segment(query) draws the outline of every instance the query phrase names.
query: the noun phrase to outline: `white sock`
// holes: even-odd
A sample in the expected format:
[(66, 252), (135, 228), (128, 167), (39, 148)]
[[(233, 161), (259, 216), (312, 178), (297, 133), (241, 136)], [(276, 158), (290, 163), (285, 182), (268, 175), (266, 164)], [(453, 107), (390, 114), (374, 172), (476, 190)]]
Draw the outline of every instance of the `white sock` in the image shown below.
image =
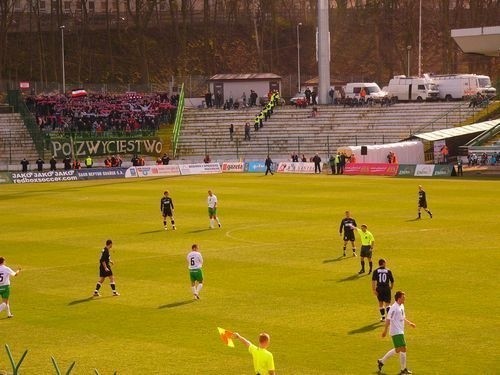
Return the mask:
[(200, 283), (197, 285), (197, 289), (196, 293), (199, 294), (203, 286), (203, 285), (204, 284)]
[(381, 360), (382, 363), (385, 363), (386, 360), (391, 357), (396, 353), (395, 349), (394, 348), (390, 350), (384, 355), (384, 356)]
[(0, 312), (4, 310), (6, 306), (6, 302), (5, 304), (4, 302), (0, 304)]
[(12, 315), (10, 309), (10, 304), (8, 304), (6, 305), (7, 315), (10, 315), (8, 316)]
[(399, 353), (400, 357), (401, 370), (404, 370), (406, 367), (406, 352), (401, 352)]
[(212, 219), (210, 219), (210, 227), (213, 227), (214, 225), (214, 220)]
[(219, 221), (218, 216), (216, 219), (218, 224), (220, 224), (220, 219)]
[(196, 296), (197, 292), (196, 287), (194, 286), (192, 286), (192, 290), (193, 294), (195, 294)]

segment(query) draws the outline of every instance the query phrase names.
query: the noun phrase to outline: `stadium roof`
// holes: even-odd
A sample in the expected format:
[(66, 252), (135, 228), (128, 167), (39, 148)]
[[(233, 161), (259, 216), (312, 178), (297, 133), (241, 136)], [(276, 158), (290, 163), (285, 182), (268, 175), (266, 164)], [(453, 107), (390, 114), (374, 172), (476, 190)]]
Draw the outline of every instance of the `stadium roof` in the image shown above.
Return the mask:
[(248, 74), (217, 74), (213, 76), (208, 80), (213, 81), (224, 81), (233, 80), (237, 81), (246, 80), (280, 80), (282, 77), (272, 73), (252, 73)]
[(482, 132), (489, 130), (496, 126), (500, 124), (500, 119), (496, 119), (498, 120), (487, 121), (470, 125), (440, 130), (424, 133), (413, 135), (415, 137), (430, 141), (436, 141), (463, 135)]
[(497, 57), (500, 56), (500, 26), (494, 26), (490, 27), (471, 28), (463, 29), (457, 29), (451, 30), (451, 35), (452, 37), (464, 53), (471, 53)]

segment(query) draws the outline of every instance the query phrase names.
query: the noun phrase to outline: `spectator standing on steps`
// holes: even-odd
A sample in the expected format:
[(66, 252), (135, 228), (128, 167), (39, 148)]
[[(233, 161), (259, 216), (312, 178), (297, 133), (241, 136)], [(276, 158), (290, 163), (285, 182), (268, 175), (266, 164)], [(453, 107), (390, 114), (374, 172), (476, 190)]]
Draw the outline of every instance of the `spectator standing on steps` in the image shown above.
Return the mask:
[(50, 166), (50, 170), (52, 171), (55, 171), (56, 170), (57, 160), (56, 161), (55, 156), (52, 156), (52, 157), (49, 162)]
[(36, 161), (37, 166), (37, 170), (40, 172), (44, 171), (43, 170), (43, 164), (45, 164), (44, 160), (40, 158), (39, 157)]
[(25, 158), (23, 158), (20, 163), (22, 166), (22, 172), (27, 172), (28, 170), (28, 165), (31, 163)]

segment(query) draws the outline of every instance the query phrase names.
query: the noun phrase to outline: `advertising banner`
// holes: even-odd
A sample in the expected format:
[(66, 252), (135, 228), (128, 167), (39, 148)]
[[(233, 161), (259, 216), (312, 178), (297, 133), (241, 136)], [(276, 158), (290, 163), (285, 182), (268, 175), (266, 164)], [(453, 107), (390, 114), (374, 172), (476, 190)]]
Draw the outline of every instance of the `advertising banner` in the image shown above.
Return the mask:
[(280, 162), (277, 169), (277, 172), (284, 173), (294, 173), (313, 174), (315, 173), (314, 169), (314, 163), (308, 162)]
[(434, 169), (433, 176), (438, 177), (448, 177), (452, 175), (453, 167), (452, 165), (435, 165)]
[(13, 183), (35, 183), (58, 182), (66, 181), (89, 180), (100, 179), (121, 178), (125, 177), (126, 168), (85, 168), (87, 169), (75, 170), (45, 171), (46, 172), (28, 172), (10, 173), (10, 177)]
[(399, 166), (397, 176), (402, 177), (412, 177), (415, 175), (416, 165), (404, 164), (399, 164)]
[(126, 168), (87, 168), (85, 169), (75, 170), (79, 180), (103, 179), (117, 178), (121, 178), (125, 177)]
[(381, 163), (348, 163), (344, 170), (344, 174), (349, 175), (373, 175), (394, 176), (398, 173), (398, 164)]
[(193, 164), (183, 164), (179, 165), (181, 175), (186, 175), (205, 174), (222, 173), (221, 169), (220, 164), (216, 163), (197, 163)]
[(128, 138), (124, 139), (92, 139), (84, 140), (58, 139), (51, 139), (50, 145), (51, 149), (51, 154), (56, 156), (56, 158), (64, 158), (65, 156), (72, 155), (76, 158), (82, 158), (88, 155), (92, 156), (97, 156), (119, 154), (137, 154), (158, 155), (161, 153), (163, 145), (159, 138), (149, 138), (133, 139)]
[(263, 173), (266, 171), (266, 167), (263, 161), (252, 161), (250, 162), (246, 162), (245, 165), (245, 172), (254, 173), (259, 173), (257, 172)]
[(11, 178), (13, 183), (21, 184), (26, 183), (42, 183), (51, 182), (74, 181), (78, 181), (78, 176), (77, 171), (73, 170), (67, 170), (62, 171), (58, 171), (36, 172), (27, 172), (11, 173)]
[(126, 170), (125, 175), (126, 178), (145, 177), (151, 177), (172, 176), (176, 176), (180, 175), (179, 165), (153, 165), (151, 166), (145, 166), (131, 167)]
[(415, 176), (420, 177), (428, 177), (433, 175), (435, 165), (433, 164), (419, 164), (416, 166), (415, 175)]
[(223, 173), (230, 172), (240, 172), (238, 173), (244, 172), (244, 163), (242, 162), (226, 162), (222, 164), (222, 171)]

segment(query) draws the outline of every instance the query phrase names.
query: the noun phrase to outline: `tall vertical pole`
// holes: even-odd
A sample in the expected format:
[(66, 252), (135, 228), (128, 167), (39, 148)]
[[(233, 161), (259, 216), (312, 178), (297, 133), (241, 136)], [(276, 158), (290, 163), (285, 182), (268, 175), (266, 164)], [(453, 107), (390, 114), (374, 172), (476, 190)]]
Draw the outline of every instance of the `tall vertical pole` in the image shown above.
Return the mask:
[(413, 46), (409, 45), (407, 47), (407, 77), (410, 77), (411, 75), (411, 71), (410, 56), (410, 52), (412, 47)]
[(419, 5), (419, 45), (418, 64), (418, 76), (421, 77), (422, 75), (421, 69), (422, 67), (422, 60), (421, 62), (422, 54), (422, 0), (420, 0)]
[(62, 86), (63, 96), (66, 92), (65, 71), (65, 56), (64, 37), (64, 31), (65, 27), (63, 24), (61, 27), (60, 25), (61, 35), (61, 50), (62, 70)]
[(330, 47), (329, 24), (329, 0), (318, 0), (318, 34), (317, 43), (318, 49), (317, 53), (318, 59), (318, 75), (319, 79), (318, 90), (318, 94), (319, 104), (328, 104), (328, 94), (330, 87)]
[(303, 23), (298, 23), (296, 27), (297, 41), (297, 69), (298, 85), (297, 83), (298, 88), (297, 92), (301, 93), (301, 79), (300, 60), (300, 27), (302, 24)]

